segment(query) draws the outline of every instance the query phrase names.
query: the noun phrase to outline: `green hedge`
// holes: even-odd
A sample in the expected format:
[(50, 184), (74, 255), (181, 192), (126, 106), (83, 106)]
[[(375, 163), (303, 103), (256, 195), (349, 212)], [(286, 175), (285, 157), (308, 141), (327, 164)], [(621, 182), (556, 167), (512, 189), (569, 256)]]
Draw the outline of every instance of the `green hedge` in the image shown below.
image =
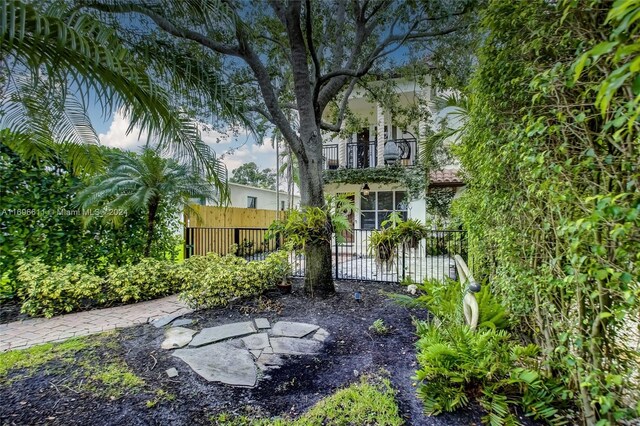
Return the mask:
[(47, 317), (99, 306), (143, 301), (181, 292), (181, 298), (191, 306), (199, 308), (223, 306), (235, 299), (257, 295), (274, 286), (289, 273), (287, 252), (276, 252), (269, 255), (265, 260), (248, 262), (244, 259), (231, 255), (221, 257), (215, 254), (204, 256), (195, 256), (180, 264), (148, 258), (137, 264), (110, 268), (107, 276), (103, 278), (96, 275), (85, 265), (73, 264), (57, 267), (48, 266), (39, 258), (18, 262), (19, 295), (23, 302), (21, 311), (31, 316), (43, 316)]
[(206, 308), (225, 305), (235, 299), (257, 295), (268, 289), (272, 288), (288, 274), (289, 264), (287, 252), (281, 251), (270, 254), (265, 260), (249, 262), (242, 258), (231, 255), (221, 257), (215, 253), (211, 253), (205, 256), (193, 256), (183, 263), (184, 289), (181, 298), (194, 308)]

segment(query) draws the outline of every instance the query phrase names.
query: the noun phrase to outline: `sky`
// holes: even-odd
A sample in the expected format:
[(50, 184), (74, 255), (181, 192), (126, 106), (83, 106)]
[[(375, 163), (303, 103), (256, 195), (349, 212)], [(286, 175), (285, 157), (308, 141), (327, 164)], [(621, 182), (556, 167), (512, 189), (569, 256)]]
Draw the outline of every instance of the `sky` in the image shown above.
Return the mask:
[[(209, 132), (203, 128), (202, 135), (203, 141), (211, 147), (226, 165), (230, 176), (232, 171), (244, 163), (254, 162), (262, 169), (267, 168), (276, 169), (276, 154), (270, 138), (266, 138), (261, 145), (257, 144), (255, 138), (247, 132), (242, 130), (233, 135), (225, 134), (214, 130)], [(106, 146), (135, 151), (145, 144), (147, 139), (145, 135), (139, 138), (139, 130), (134, 130), (127, 134), (127, 130), (129, 126), (129, 119), (117, 112), (110, 120), (94, 120), (101, 144)]]

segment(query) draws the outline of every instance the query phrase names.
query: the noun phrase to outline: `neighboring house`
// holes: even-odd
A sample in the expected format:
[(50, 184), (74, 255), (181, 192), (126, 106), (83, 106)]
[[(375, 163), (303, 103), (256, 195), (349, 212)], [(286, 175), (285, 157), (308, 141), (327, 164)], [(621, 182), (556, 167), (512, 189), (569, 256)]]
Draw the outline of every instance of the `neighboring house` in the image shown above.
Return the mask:
[[(378, 104), (372, 103), (365, 98), (363, 92), (355, 90), (349, 101), (349, 106), (354, 115), (369, 125), (347, 138), (326, 138), (323, 148), (325, 175), (325, 194), (345, 194), (352, 198), (359, 213), (351, 218), (354, 229), (379, 229), (381, 224), (391, 212), (399, 212), (406, 218), (413, 218), (425, 222), (429, 216), (425, 194), (411, 198), (409, 189), (402, 179), (389, 183), (378, 183), (389, 179), (381, 178), (385, 171), (372, 169), (393, 168), (411, 168), (417, 165), (419, 145), (417, 141), (424, 136), (428, 128), (435, 129), (440, 116), (432, 103), (433, 91), (430, 87), (423, 88), (410, 81), (399, 81), (396, 92), (401, 105), (406, 107), (412, 104), (421, 108), (428, 108), (431, 120), (414, 122), (403, 126), (398, 125), (391, 114)], [(438, 171), (432, 172), (427, 192), (434, 188), (449, 188), (457, 195), (464, 184), (458, 175), (459, 167), (455, 164), (451, 164)], [(414, 174), (414, 178), (422, 179), (418, 172)]]
[[(274, 190), (250, 186), (236, 183), (228, 182), (230, 197), (230, 207), (245, 208), (272, 210), (286, 210), (288, 206), (288, 200), (289, 194), (284, 191), (280, 191), (278, 201), (277, 196), (277, 192)], [(300, 195), (293, 195), (293, 207), (298, 208), (300, 204)], [(279, 200), (279, 206), (276, 205)]]

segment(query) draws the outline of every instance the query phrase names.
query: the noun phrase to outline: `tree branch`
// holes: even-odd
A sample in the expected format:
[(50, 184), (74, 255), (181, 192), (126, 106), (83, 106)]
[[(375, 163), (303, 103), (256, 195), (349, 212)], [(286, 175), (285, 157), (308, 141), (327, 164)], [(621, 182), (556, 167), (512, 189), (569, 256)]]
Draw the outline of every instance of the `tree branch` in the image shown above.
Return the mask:
[(321, 122), (320, 125), (321, 129), (335, 132), (339, 132), (341, 129), (349, 98), (357, 83), (359, 79), (353, 78), (344, 93), (344, 96), (341, 102), (338, 112), (338, 117), (335, 124), (325, 122)]
[[(312, 23), (311, 12), (311, 0), (306, 0), (306, 28), (307, 46), (311, 56), (314, 66), (315, 81), (319, 80), (321, 72), (320, 68), (320, 64), (314, 44), (313, 39)], [(314, 101), (315, 103), (315, 96)]]
[(110, 13), (136, 13), (144, 15), (148, 17), (162, 29), (173, 36), (194, 41), (218, 53), (233, 56), (240, 56), (239, 47), (214, 41), (199, 32), (183, 28), (177, 26), (160, 14), (149, 9), (140, 4), (128, 3), (104, 4), (96, 2), (82, 2), (79, 6)]

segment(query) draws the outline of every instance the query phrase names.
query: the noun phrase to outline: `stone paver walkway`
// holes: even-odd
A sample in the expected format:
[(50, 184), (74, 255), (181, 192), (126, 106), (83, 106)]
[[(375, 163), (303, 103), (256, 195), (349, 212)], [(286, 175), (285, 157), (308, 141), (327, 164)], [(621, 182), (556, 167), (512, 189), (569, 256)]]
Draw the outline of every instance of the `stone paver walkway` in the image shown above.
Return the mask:
[(146, 323), (169, 316), (177, 317), (192, 312), (184, 303), (178, 301), (177, 296), (173, 295), (160, 299), (127, 305), (62, 315), (48, 319), (38, 318), (4, 324), (0, 324), (0, 352), (15, 349), (22, 349), (44, 343), (62, 341), (72, 337), (85, 336), (119, 328), (123, 328)]

